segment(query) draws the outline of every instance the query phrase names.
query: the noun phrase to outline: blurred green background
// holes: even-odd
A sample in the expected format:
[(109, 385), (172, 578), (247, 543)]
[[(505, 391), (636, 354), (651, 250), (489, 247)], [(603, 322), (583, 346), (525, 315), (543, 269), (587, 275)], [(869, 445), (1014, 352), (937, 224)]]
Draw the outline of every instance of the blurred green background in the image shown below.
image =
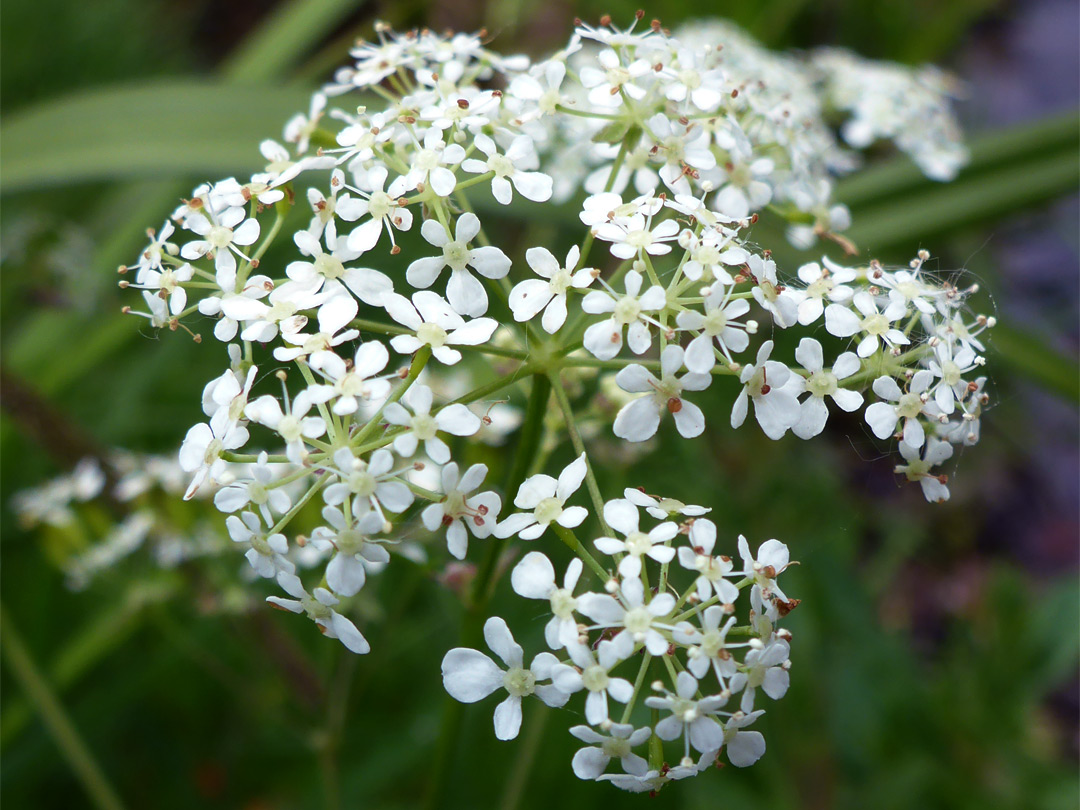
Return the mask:
[[(396, 564), (367, 590), (362, 625), (375, 651), (360, 659), (319, 638), (308, 624), (239, 598), (236, 561), (104, 578), (82, 594), (67, 591), (47, 543), (20, 530), (8, 505), (13, 492), (45, 481), (89, 453), (112, 445), (170, 454), (199, 415), (198, 390), (221, 367), (221, 351), (172, 334), (152, 335), (121, 314), (115, 272), (195, 182), (258, 169), (257, 141), (272, 136), (378, 18), (399, 27), (489, 28), (498, 50), (538, 55), (568, 38), (573, 18), (629, 20), (638, 3), (504, 0), (292, 1), (24, 0), (6, 3), (0, 38), (2, 428), (4, 666), (0, 670), (0, 798), (10, 808), (82, 808), (90, 803), (11, 672), (12, 639), (19, 637), (128, 808), (306, 808), (326, 805), (324, 782), (337, 771), (343, 807), (411, 808), (421, 801), (445, 700), (437, 665), (462, 620), (459, 602), (430, 569)], [(930, 184), (905, 160), (882, 151), (866, 173), (839, 186), (856, 222), (850, 234), (868, 257), (901, 263), (925, 246), (943, 269), (965, 268), (983, 286), (977, 308), (998, 315), (988, 366), (995, 406), (983, 421), (983, 443), (962, 453), (948, 505), (929, 506), (915, 487), (901, 485), (859, 421), (834, 419), (820, 441), (769, 441), (752, 429), (726, 429), (730, 391), (710, 391), (711, 429), (701, 441), (671, 443), (631, 471), (611, 463), (601, 486), (613, 494), (629, 483), (712, 506), (724, 537), (783, 538), (803, 565), (790, 572), (784, 590), (804, 600), (787, 622), (794, 634), (792, 689), (761, 721), (770, 748), (761, 763), (745, 771), (729, 768), (668, 788), (650, 806), (810, 808), (1076, 808), (1078, 800), (1077, 373), (1077, 8), (1066, 0), (762, 0), (752, 3), (669, 1), (645, 11), (670, 26), (705, 12), (733, 19), (770, 47), (846, 46), (874, 58), (944, 64), (967, 83), (960, 109), (973, 150), (972, 164), (953, 185)], [(619, 807), (651, 801), (575, 780), (570, 770), (572, 715), (533, 707), (518, 742), (495, 741), (489, 702), (469, 708), (440, 807)], [(492, 604), (534, 652), (543, 622), (503, 581)], [(788, 271), (811, 257), (777, 246), (777, 256)], [(764, 221), (758, 241), (778, 245)]]

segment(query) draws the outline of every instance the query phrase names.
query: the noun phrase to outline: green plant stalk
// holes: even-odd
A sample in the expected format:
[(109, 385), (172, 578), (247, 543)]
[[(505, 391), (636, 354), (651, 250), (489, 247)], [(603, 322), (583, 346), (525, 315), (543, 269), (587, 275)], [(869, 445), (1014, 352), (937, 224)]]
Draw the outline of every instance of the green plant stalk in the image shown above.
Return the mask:
[(0, 647), (12, 673), (41, 716), (48, 732), (95, 805), (102, 810), (123, 810), (124, 806), (68, 715), (37, 667), (25, 646), (6, 608), (0, 605)]

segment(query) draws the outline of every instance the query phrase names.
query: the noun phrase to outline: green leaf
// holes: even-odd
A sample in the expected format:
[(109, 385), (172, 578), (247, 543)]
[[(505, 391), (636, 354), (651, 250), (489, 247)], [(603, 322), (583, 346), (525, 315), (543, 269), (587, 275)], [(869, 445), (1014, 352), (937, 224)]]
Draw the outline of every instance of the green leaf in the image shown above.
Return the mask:
[(1035, 335), (999, 322), (990, 332), (992, 347), (1013, 372), (1026, 377), (1048, 390), (1076, 403), (1080, 403), (1080, 366), (1075, 359), (1057, 350)]
[(249, 173), (261, 169), (266, 163), (256, 147), (262, 140), (279, 134), (289, 111), (307, 109), (310, 89), (293, 85), (233, 87), (223, 83), (173, 79), (163, 82), (111, 87), (57, 99), (12, 117), (0, 127), (5, 159), (0, 194), (93, 180), (201, 175), (210, 180), (236, 173)]
[(1019, 163), (1004, 163), (998, 170), (969, 176), (963, 175), (954, 182), (900, 196), (874, 207), (862, 208), (853, 213), (853, 225), (845, 234), (863, 250), (873, 253), (904, 245), (914, 248), (926, 243), (928, 237), (1020, 212), (1025, 212), (1075, 190), (1080, 179), (1080, 156), (1074, 147), (1045, 155), (1040, 158)]
[[(1036, 159), (1049, 153), (1071, 149), (1075, 152), (1080, 146), (1080, 128), (1075, 111), (1070, 113), (975, 136), (969, 140), (971, 159), (956, 182), (961, 182), (978, 173), (999, 168), (1006, 164)], [(836, 186), (835, 198), (855, 210), (904, 194), (941, 188), (942, 184), (926, 178), (907, 156), (898, 156), (891, 160), (868, 168), (839, 181)]]

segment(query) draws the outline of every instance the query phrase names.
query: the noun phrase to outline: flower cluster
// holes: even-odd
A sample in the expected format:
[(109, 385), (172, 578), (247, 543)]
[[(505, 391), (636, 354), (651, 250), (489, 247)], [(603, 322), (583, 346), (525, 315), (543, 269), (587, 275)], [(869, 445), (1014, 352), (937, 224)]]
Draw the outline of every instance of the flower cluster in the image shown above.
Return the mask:
[[(783, 593), (776, 579), (791, 563), (786, 545), (769, 539), (753, 554), (745, 537), (737, 538), (741, 564), (716, 551), (717, 525), (705, 516), (710, 510), (627, 488), (623, 497), (603, 503), (603, 520), (614, 536), (598, 537), (590, 546), (611, 562), (605, 566), (583, 545), (561, 579), (545, 553), (531, 550), (514, 566), (510, 583), (520, 597), (545, 602), (551, 613), (544, 632), (547, 650), (527, 662), (503, 618), (489, 617), (484, 628), (485, 641), (506, 668), (478, 649), (450, 649), (442, 661), (443, 682), (451, 697), (469, 704), (505, 692), (493, 715), (497, 738), (516, 738), (522, 722), (522, 699), (532, 697), (559, 708), (580, 694), (587, 725), (574, 726), (569, 732), (586, 744), (573, 758), (572, 768), (580, 779), (607, 781), (633, 792), (655, 792), (672, 780), (693, 776), (716, 761), (722, 750), (735, 767), (752, 766), (765, 752), (764, 736), (750, 727), (764, 712), (762, 695), (776, 701), (788, 691), (791, 635), (777, 623), (799, 603)], [(576, 460), (556, 480), (538, 475), (524, 482), (514, 503), (533, 512), (510, 515), (504, 533), (520, 530), (523, 537), (540, 538), (552, 523), (557, 527), (577, 526), (585, 515), (582, 508), (562, 506), (585, 475), (583, 459)], [(599, 577), (603, 592), (579, 591), (584, 560)], [(640, 706), (659, 710), (660, 721), (635, 727), (634, 708)], [(664, 759), (663, 741), (673, 741), (680, 755), (674, 767)], [(736, 600), (749, 588), (745, 624), (738, 625)], [(612, 759), (618, 759), (622, 772), (606, 772)]]
[[(708, 414), (692, 398), (716, 382), (730, 397), (733, 429), (753, 415), (768, 437), (819, 435), (833, 409), (860, 411), (876, 437), (899, 439), (899, 474), (919, 483), (929, 501), (949, 497), (942, 465), (956, 445), (976, 442), (984, 405), (981, 332), (994, 321), (967, 311), (971, 291), (927, 273), (925, 252), (904, 269), (808, 262), (789, 279), (748, 233), (760, 216), (781, 217), (798, 246), (824, 237), (844, 246), (848, 212), (831, 199), (834, 177), (856, 163), (834, 136), (827, 114), (850, 108), (849, 145), (892, 137), (935, 177), (961, 162), (950, 129), (904, 119), (881, 123), (891, 98), (867, 112), (876, 86), (865, 81), (853, 106), (835, 79), (819, 80), (800, 60), (767, 52), (732, 28), (701, 26), (676, 36), (639, 20), (628, 28), (580, 25), (565, 49), (538, 63), (489, 51), (478, 35), (379, 31), (286, 128), (283, 143), (264, 141), (265, 172), (198, 186), (156, 233), (120, 284), (140, 290), (153, 326), (192, 331), (208, 318), (216, 341), (227, 344), (228, 366), (202, 390), (203, 420), (189, 430), (178, 455), (190, 498), (216, 487), (215, 503), (255, 575), (276, 582), (285, 595), (268, 598), (359, 654), (369, 645), (349, 616), (349, 601), (395, 556), (416, 557), (402, 528), (418, 526), (460, 560), (472, 541), (534, 540), (551, 532), (593, 560), (574, 530), (596, 525), (613, 566), (592, 563), (607, 592), (572, 598), (574, 567), (555, 604), (547, 642), (564, 660), (542, 653), (527, 670), (504, 624), (489, 622), (488, 642), (511, 670), (505, 674), (479, 652), (455, 650), (443, 666), (451, 694), (470, 701), (503, 687), (511, 694), (495, 716), (500, 737), (517, 733), (520, 697), (534, 693), (553, 705), (586, 690), (587, 750), (574, 765), (580, 775), (599, 776), (611, 752), (626, 752), (617, 785), (645, 789), (694, 772), (725, 747), (733, 764), (750, 764), (764, 749), (759, 734), (742, 730), (757, 717), (755, 689), (777, 698), (786, 682), (787, 638), (773, 623), (790, 605), (773, 580), (787, 562), (787, 549), (770, 540), (755, 559), (742, 547), (743, 568), (711, 553), (715, 529), (702, 512), (628, 495), (603, 504), (571, 399), (617, 390), (621, 406), (602, 426), (629, 446), (651, 439), (669, 417), (682, 437), (700, 436)], [(529, 386), (531, 416), (542, 421), (552, 395), (578, 458), (557, 478), (535, 475), (510, 494), (489, 483), (486, 464), (468, 464), (468, 443), (494, 431), (494, 398)], [(684, 736), (684, 762), (670, 770), (631, 754), (646, 732), (625, 726), (652, 660), (664, 662), (671, 684), (647, 704), (673, 713), (651, 732), (664, 740)], [(505, 219), (525, 220), (543, 204), (581, 229), (560, 245), (493, 239)], [(534, 597), (547, 587), (551, 563), (531, 553), (514, 573), (517, 592)], [(777, 330), (814, 330), (782, 360), (778, 339), (757, 339), (765, 319)], [(517, 470), (535, 462), (539, 430), (526, 423), (517, 447)], [(738, 586), (751, 586), (751, 623), (735, 628), (731, 615)], [(607, 672), (638, 653), (644, 659), (635, 687)], [(667, 580), (675, 558), (699, 577), (680, 593)], [(607, 696), (629, 706), (619, 724), (609, 722)], [(730, 630), (747, 652), (738, 664), (724, 639)], [(567, 502), (585, 481), (592, 509)], [(923, 82), (928, 105), (946, 109), (945, 97)], [(639, 507), (663, 522), (639, 531)], [(874, 76), (879, 68), (852, 61), (850, 70)], [(647, 562), (662, 565), (659, 579), (646, 577)], [(740, 691), (738, 710), (721, 710)]]

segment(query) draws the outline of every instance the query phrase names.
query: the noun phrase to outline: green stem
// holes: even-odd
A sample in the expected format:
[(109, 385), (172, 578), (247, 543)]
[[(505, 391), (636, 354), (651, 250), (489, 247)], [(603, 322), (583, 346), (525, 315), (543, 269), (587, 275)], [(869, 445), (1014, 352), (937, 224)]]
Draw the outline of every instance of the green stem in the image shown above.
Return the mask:
[(95, 805), (103, 810), (123, 810), (124, 806), (67, 714), (38, 669), (23, 642), (8, 611), (0, 604), (0, 644), (9, 667), (27, 696), (36, 707), (50, 735)]
[(556, 399), (562, 411), (565, 424), (576, 453), (584, 458), (586, 467), (586, 483), (593, 505), (596, 516), (604, 536), (611, 536), (611, 531), (603, 516), (604, 504), (595, 475), (588, 458), (582, 439), (575, 423), (573, 411), (567, 395), (556, 372), (549, 372), (548, 376), (555, 394)]
[(562, 541), (578, 555), (590, 568), (597, 576), (601, 583), (608, 581), (611, 577), (610, 573), (598, 562), (584, 546), (573, 531), (553, 522), (551, 526)]
[(386, 407), (393, 402), (397, 402), (413, 384), (425, 366), (431, 355), (431, 347), (425, 344), (415, 354), (408, 373), (404, 380), (402, 385), (398, 386), (383, 403), (376, 413), (360, 431), (351, 438), (350, 444), (354, 446), (361, 444), (379, 425)]

